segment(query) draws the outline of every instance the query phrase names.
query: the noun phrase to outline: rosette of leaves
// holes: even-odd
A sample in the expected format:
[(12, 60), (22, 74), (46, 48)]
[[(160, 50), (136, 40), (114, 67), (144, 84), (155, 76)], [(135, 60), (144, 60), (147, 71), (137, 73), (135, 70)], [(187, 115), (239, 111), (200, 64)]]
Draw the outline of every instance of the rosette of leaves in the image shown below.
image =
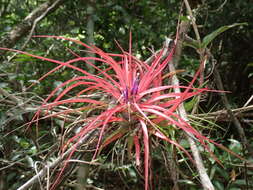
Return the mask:
[[(95, 113), (82, 120), (81, 129), (70, 138), (66, 142), (63, 148), (63, 152), (71, 146), (77, 146), (78, 142), (86, 135), (93, 130), (97, 129), (99, 132), (97, 139), (96, 149), (93, 158), (95, 158), (100, 151), (109, 144), (121, 138), (127, 137), (130, 144), (128, 150), (130, 155), (134, 149), (136, 165), (140, 165), (141, 156), (141, 152), (144, 151), (144, 169), (145, 189), (148, 189), (150, 154), (150, 137), (154, 136), (164, 141), (166, 141), (174, 145), (184, 152), (192, 160), (191, 156), (178, 142), (170, 139), (166, 131), (172, 128), (183, 131), (195, 138), (202, 145), (211, 152), (207, 144), (209, 142), (214, 142), (206, 137), (184, 120), (176, 113), (178, 106), (186, 100), (207, 90), (206, 88), (192, 88), (193, 84), (200, 72), (198, 71), (191, 82), (188, 86), (175, 86), (166, 84), (170, 75), (164, 72), (166, 67), (172, 59), (174, 50), (173, 46), (169, 51), (165, 48), (161, 50), (158, 54), (153, 55), (152, 62), (148, 63), (140, 60), (133, 56), (131, 49), (131, 36), (130, 39), (129, 51), (125, 51), (121, 48), (121, 54), (117, 54), (107, 53), (100, 49), (94, 46), (90, 46), (80, 41), (58, 36), (35, 36), (38, 37), (49, 37), (59, 39), (68, 40), (83, 46), (97, 56), (93, 57), (80, 57), (77, 53), (75, 58), (65, 62), (44, 57), (17, 50), (11, 50), (23, 54), (45, 61), (57, 64), (57, 66), (39, 79), (39, 81), (52, 74), (63, 67), (77, 71), (81, 74), (62, 83), (50, 93), (38, 110), (30, 123), (36, 122), (40, 120), (42, 110), (48, 110), (48, 115), (42, 118), (55, 117), (62, 114), (67, 115), (79, 110), (84, 111), (91, 110)], [(96, 70), (95, 75), (73, 64), (77, 62), (81, 62), (89, 65)], [(64, 104), (69, 109), (56, 113), (52, 113), (49, 111)], [(54, 189), (64, 171), (68, 162), (66, 162), (51, 188)], [(92, 96), (95, 93), (101, 93), (105, 98), (99, 99)], [(172, 90), (179, 87), (183, 92), (177, 94)], [(67, 159), (70, 159), (75, 150), (73, 150)], [(81, 106), (73, 108), (74, 103)], [(3, 50), (10, 50), (6, 48), (0, 48)], [(59, 89), (62, 89), (59, 94)], [(79, 89), (78, 91), (73, 89)], [(71, 96), (66, 95), (71, 94)]]

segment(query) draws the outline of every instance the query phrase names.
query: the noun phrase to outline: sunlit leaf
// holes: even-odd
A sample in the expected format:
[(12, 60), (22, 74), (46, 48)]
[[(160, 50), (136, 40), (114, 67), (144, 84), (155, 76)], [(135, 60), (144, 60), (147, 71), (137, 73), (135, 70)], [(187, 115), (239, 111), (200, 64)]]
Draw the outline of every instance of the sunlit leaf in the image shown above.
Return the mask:
[(235, 24), (224, 26), (221, 27), (217, 29), (203, 38), (202, 45), (201, 43), (201, 48), (206, 48), (214, 39), (215, 38), (220, 34), (231, 28), (238, 26), (248, 25), (246, 24), (248, 23), (235, 23)]

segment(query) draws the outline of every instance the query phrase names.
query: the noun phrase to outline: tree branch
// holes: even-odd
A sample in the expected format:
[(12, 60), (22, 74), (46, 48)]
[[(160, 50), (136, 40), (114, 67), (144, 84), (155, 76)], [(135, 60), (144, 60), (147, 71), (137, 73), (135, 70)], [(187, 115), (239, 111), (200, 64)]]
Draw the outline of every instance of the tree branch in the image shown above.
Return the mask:
[[(22, 22), (15, 27), (6, 35), (3, 38), (0, 42), (0, 47), (5, 47), (10, 48), (14, 46), (17, 42), (31, 30), (35, 23), (37, 19), (39, 19), (37, 22), (41, 20), (40, 17), (44, 18), (44, 17), (58, 8), (64, 1), (65, 0), (48, 0), (48, 1), (42, 4), (28, 15)], [(0, 55), (3, 55), (7, 52), (5, 51), (1, 52), (0, 51)], [(51, 10), (50, 8), (53, 4), (54, 6)], [(46, 15), (45, 13), (46, 11)]]
[(197, 40), (200, 46), (201, 42), (200, 34), (199, 34), (197, 25), (195, 21), (195, 17), (193, 15), (192, 10), (188, 1), (189, 0), (184, 0), (184, 3), (186, 7), (187, 11), (189, 14), (192, 24)]
[(60, 164), (71, 152), (75, 150), (82, 145), (91, 138), (96, 130), (93, 130), (86, 135), (78, 142), (76, 146), (73, 146), (66, 151), (62, 156), (60, 156), (53, 162), (49, 164), (45, 165), (45, 167), (41, 170), (34, 176), (24, 184), (16, 190), (25, 190), (27, 189), (34, 184), (41, 178), (45, 176), (48, 170), (48, 169), (53, 168)]
[[(224, 121), (231, 121), (231, 118), (226, 110), (218, 110), (218, 111), (206, 113), (200, 114), (194, 114), (192, 115), (194, 118), (199, 117), (206, 120)], [(244, 113), (246, 112), (253, 111), (253, 105), (249, 105), (249, 106), (233, 109), (231, 109), (231, 110), (234, 115), (235, 116), (240, 118), (249, 117), (253, 117), (253, 113)]]
[[(53, 5), (51, 5), (39, 16), (33, 21), (32, 27), (26, 40), (20, 49), (21, 52), (24, 48), (25, 50), (25, 48), (31, 39), (33, 34), (38, 22), (39, 22), (52, 10), (58, 5), (61, 0), (57, 0), (53, 3), (51, 4)], [(10, 62), (10, 60), (14, 58), (18, 53), (16, 53), (12, 56), (11, 57), (11, 58), (7, 60)]]
[[(197, 146), (192, 136), (187, 135), (187, 139), (190, 145), (194, 159), (196, 163), (196, 165), (200, 178), (202, 185), (205, 190), (214, 190), (214, 188), (208, 175), (206, 171), (200, 154)], [(189, 121), (184, 107), (182, 103), (180, 106), (179, 104), (178, 111), (180, 116), (185, 122)], [(175, 74), (172, 78), (172, 85), (179, 86), (179, 81), (176, 76)], [(175, 70), (173, 63), (171, 63), (170, 65), (169, 63), (170, 72), (174, 72)], [(176, 93), (180, 93), (180, 89), (175, 87), (174, 90)]]
[[(187, 139), (190, 145), (191, 150), (193, 155), (200, 178), (203, 189), (208, 190), (214, 190), (214, 187), (207, 173), (205, 168), (199, 151), (196, 143), (191, 135), (187, 133)], [(169, 64), (169, 68), (170, 72), (175, 72), (175, 68), (174, 65), (178, 65), (181, 56), (182, 50), (183, 45), (182, 47), (183, 40), (178, 44), (175, 45), (179, 47), (175, 47), (176, 53), (175, 51), (173, 62)], [(191, 19), (193, 26), (194, 31), (198, 42), (200, 44), (201, 42), (198, 30), (191, 9), (187, 0), (184, 0), (187, 10), (191, 18)], [(189, 22), (183, 20), (180, 24), (179, 28), (183, 28), (182, 29), (178, 31), (183, 33), (179, 33), (179, 37), (185, 36), (186, 33), (189, 27)], [(188, 122), (189, 120), (183, 104), (179, 104), (178, 111), (180, 116), (184, 121)], [(172, 85), (179, 86), (179, 81), (176, 75), (176, 74), (172, 76)], [(180, 88), (174, 88), (175, 93), (180, 93)], [(201, 50), (200, 54), (200, 58), (202, 62), (203, 56), (203, 54)]]

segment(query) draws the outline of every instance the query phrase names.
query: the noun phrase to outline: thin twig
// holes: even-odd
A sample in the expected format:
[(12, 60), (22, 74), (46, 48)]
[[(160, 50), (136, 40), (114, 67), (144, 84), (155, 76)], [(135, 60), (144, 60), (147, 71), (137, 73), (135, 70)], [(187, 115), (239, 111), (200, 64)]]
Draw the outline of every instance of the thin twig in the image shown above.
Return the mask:
[(224, 0), (224, 1), (218, 8), (214, 10), (210, 10), (209, 12), (216, 12), (221, 11), (226, 4), (227, 2), (227, 0)]
[[(205, 62), (207, 62), (208, 58), (209, 57), (205, 56), (205, 49), (201, 48), (201, 40), (200, 35), (198, 29), (198, 25), (197, 27), (195, 16), (194, 18), (193, 13), (189, 3), (188, 0), (184, 0), (184, 3), (186, 7), (188, 13), (190, 17), (191, 22), (196, 38), (196, 40), (198, 44), (199, 48), (198, 47), (197, 51), (199, 54), (200, 58), (200, 62), (204, 62), (204, 65), (203, 70), (205, 66)], [(196, 112), (200, 101), (200, 95), (196, 96), (196, 98), (197, 100), (195, 105), (192, 110), (192, 114)], [(200, 72), (200, 85), (202, 85), (204, 81), (204, 76), (203, 72)], [(177, 65), (176, 63), (175, 65)]]
[(243, 107), (247, 107), (249, 104), (253, 99), (253, 94), (244, 105)]
[(184, 0), (184, 2), (186, 6), (187, 12), (188, 10), (189, 15), (191, 18), (192, 25), (196, 36), (197, 40), (200, 46), (201, 43), (201, 40), (200, 35), (198, 31), (197, 25), (195, 21), (195, 17), (193, 15), (192, 10), (189, 4), (188, 0)]
[(1, 94), (7, 98), (8, 98), (14, 102), (14, 103), (19, 105), (22, 104), (22, 100), (21, 100), (14, 95), (9, 93), (5, 90), (2, 88), (0, 88), (0, 94)]
[[(230, 116), (229, 115), (227, 111), (225, 110), (217, 110), (219, 111), (212, 112), (201, 114), (193, 114), (193, 116), (200, 117), (204, 119), (217, 120), (219, 120), (219, 118), (223, 118), (228, 120), (229, 121), (232, 119), (228, 117)], [(253, 114), (249, 113), (244, 113), (246, 112), (253, 111), (253, 105), (249, 105), (251, 106), (244, 107), (233, 109), (231, 109), (232, 112), (235, 116), (243, 118), (242, 117), (252, 116), (251, 115)]]
[(52, 163), (45, 165), (45, 167), (41, 170), (29, 180), (27, 182), (17, 189), (18, 190), (25, 190), (27, 189), (38, 181), (38, 179), (44, 177), (46, 174), (48, 170), (48, 168), (53, 168), (60, 164), (69, 154), (80, 146), (85, 142), (89, 140), (89, 139), (92, 135), (95, 130), (92, 131), (86, 135), (78, 142), (76, 146), (73, 146), (66, 151), (62, 156), (60, 156), (55, 160)]

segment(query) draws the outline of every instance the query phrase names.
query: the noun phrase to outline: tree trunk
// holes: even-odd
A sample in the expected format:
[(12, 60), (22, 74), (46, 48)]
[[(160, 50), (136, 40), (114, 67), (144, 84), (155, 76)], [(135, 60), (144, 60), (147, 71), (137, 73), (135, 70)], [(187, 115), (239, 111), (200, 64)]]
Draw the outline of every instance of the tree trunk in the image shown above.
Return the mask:
[[(93, 4), (89, 3), (87, 5), (87, 13), (88, 15), (86, 28), (87, 34), (87, 38), (86, 42), (87, 44), (92, 46), (95, 45), (94, 36), (94, 15), (95, 7), (94, 9)], [(94, 67), (91, 66), (87, 64), (88, 71), (91, 73), (94, 73), (95, 71)], [(89, 53), (89, 52), (85, 55), (88, 57), (93, 57), (96, 55), (93, 53)], [(96, 63), (93, 61), (95, 60), (93, 60), (88, 61), (92, 64)]]

